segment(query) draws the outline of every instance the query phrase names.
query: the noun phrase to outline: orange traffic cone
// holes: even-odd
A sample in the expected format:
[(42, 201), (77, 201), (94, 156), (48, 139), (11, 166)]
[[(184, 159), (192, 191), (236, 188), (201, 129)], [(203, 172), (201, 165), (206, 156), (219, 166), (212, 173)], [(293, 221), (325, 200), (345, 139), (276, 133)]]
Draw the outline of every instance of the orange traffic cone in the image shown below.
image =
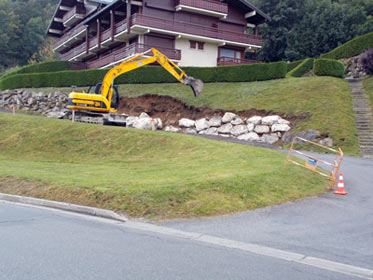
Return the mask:
[(344, 186), (343, 173), (340, 173), (340, 175), (338, 185), (337, 191), (334, 192), (334, 194), (344, 195), (349, 194), (345, 191)]

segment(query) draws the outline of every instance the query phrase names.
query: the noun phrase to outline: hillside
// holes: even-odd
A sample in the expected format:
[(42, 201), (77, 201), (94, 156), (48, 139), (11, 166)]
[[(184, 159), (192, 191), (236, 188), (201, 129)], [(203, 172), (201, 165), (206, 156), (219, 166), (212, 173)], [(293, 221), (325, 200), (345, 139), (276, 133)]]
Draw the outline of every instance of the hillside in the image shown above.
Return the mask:
[(286, 154), (276, 151), (214, 141), (178, 134), (84, 124), (38, 117), (0, 113), (0, 191), (100, 207), (120, 211), (133, 216), (144, 216), (150, 218), (169, 218), (218, 215), (262, 207), (325, 192), (327, 183), (319, 176), (295, 166), (283, 167)]

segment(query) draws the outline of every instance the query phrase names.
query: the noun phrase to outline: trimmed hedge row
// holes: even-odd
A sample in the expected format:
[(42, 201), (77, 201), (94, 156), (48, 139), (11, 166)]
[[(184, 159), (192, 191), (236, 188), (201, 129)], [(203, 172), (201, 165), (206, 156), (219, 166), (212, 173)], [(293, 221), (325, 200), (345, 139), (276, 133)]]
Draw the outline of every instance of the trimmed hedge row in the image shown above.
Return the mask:
[(367, 50), (368, 48), (373, 47), (373, 32), (358, 37), (340, 46), (328, 53), (324, 54), (319, 57), (323, 58), (332, 59), (336, 59), (349, 58), (360, 54)]
[(344, 78), (345, 68), (343, 63), (339, 61), (330, 59), (316, 59), (314, 63), (314, 73), (318, 76), (331, 76)]
[(304, 61), (303, 59), (301, 60), (299, 60), (288, 63), (287, 64), (288, 69), (287, 70), (288, 73), (291, 71)]
[[(200, 79), (205, 83), (220, 82), (246, 82), (267, 80), (284, 78), (287, 71), (287, 64), (284, 62), (277, 62), (273, 63), (267, 63), (247, 65), (212, 67), (183, 67), (183, 70), (190, 76)], [(38, 73), (16, 74), (0, 80), (0, 89), (28, 88), (51, 87), (69, 87), (73, 85), (80, 87), (94, 85), (102, 80), (109, 69), (94, 69), (92, 70), (66, 71), (43, 73)], [(148, 66), (127, 73), (118, 77), (115, 81), (116, 84), (132, 84), (155, 83), (169, 83), (176, 82), (175, 78), (167, 72), (164, 68), (157, 66)]]
[(299, 65), (289, 72), (288, 71), (287, 77), (301, 77), (313, 68), (313, 64), (314, 60), (313, 58), (308, 58), (302, 61)]
[(3, 79), (10, 76), (18, 74), (34, 73), (53, 72), (61, 71), (65, 71), (70, 69), (70, 62), (66, 61), (54, 61), (52, 62), (46, 62), (28, 65), (20, 68), (20, 69), (14, 72), (9, 74), (2, 77), (1, 78)]

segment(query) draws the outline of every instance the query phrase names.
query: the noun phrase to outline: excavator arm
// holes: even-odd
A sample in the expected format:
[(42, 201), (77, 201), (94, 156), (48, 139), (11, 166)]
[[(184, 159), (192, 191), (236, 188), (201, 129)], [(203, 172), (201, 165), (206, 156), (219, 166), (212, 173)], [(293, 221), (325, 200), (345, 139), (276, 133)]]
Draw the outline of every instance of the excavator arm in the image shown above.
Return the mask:
[[(191, 86), (194, 93), (195, 99), (199, 96), (203, 88), (203, 84), (201, 80), (198, 80), (187, 76), (185, 72), (163, 54), (154, 48), (151, 49), (143, 53), (137, 54), (137, 55), (122, 62), (122, 63), (108, 71), (103, 80), (100, 94), (101, 93), (104, 96), (110, 101), (110, 95), (112, 91), (114, 80), (119, 76), (128, 72), (147, 65), (156, 62), (162, 66), (165, 69), (181, 83)], [(147, 54), (152, 52), (152, 56), (145, 58), (140, 58)]]

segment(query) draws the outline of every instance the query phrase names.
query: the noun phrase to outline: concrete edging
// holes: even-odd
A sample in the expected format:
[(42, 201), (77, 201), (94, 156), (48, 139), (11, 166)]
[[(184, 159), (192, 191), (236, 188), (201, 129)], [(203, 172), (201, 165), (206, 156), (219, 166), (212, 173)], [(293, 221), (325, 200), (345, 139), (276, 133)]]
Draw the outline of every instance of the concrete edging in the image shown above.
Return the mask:
[(104, 218), (125, 222), (128, 220), (127, 218), (118, 214), (113, 211), (91, 207), (61, 202), (34, 198), (8, 194), (0, 193), (0, 200), (18, 203), (29, 204), (37, 206), (52, 208), (82, 214)]

